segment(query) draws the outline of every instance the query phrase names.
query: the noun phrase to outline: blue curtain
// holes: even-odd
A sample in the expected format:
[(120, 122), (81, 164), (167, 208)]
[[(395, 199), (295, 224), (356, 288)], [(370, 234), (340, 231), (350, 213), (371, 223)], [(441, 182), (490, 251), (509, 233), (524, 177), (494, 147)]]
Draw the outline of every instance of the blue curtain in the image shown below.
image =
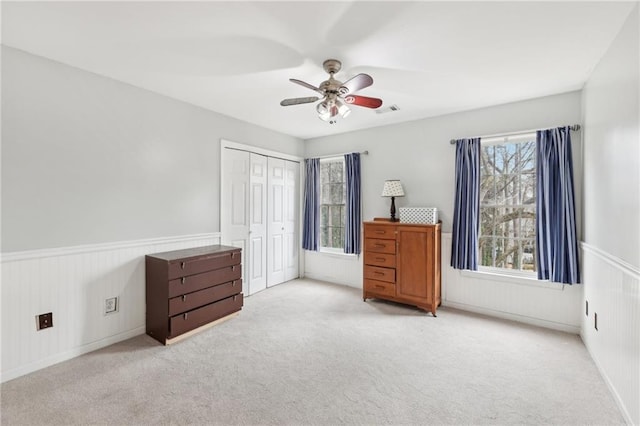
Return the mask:
[(360, 254), (361, 250), (361, 188), (360, 165), (360, 153), (352, 153), (344, 155), (345, 163), (346, 189), (345, 236), (344, 253)]
[(480, 161), (481, 149), (480, 138), (456, 140), (456, 158), (455, 167), (456, 181), (454, 211), (452, 229), (452, 242), (451, 267), (458, 269), (477, 270), (479, 222), (480, 167)]
[(303, 223), (303, 249), (317, 251), (320, 226), (320, 215), (319, 211), (320, 199), (320, 160), (317, 158), (305, 159), (305, 179)]
[(553, 282), (572, 284), (580, 282), (578, 254), (578, 245), (576, 229), (573, 170), (570, 127), (559, 127), (559, 128), (537, 131), (536, 149), (537, 173), (536, 248), (538, 279), (549, 280)]

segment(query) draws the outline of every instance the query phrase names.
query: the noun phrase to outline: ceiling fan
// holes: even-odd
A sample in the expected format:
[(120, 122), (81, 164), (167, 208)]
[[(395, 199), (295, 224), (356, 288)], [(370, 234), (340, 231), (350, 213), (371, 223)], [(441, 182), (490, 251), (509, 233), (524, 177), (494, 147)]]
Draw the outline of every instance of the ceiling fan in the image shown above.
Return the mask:
[[(356, 95), (352, 93), (370, 86), (373, 82), (372, 77), (367, 74), (360, 73), (343, 83), (333, 77), (340, 70), (342, 65), (340, 61), (335, 59), (328, 59), (323, 62), (323, 68), (330, 75), (328, 80), (324, 81), (317, 87), (303, 81), (295, 79), (290, 79), (290, 81), (320, 93), (324, 98), (316, 107), (319, 118), (332, 124), (337, 122), (338, 117), (346, 118), (350, 113), (350, 108), (346, 105), (354, 105), (374, 109), (382, 106), (382, 99)], [(320, 100), (316, 95), (311, 97), (305, 97), (285, 99), (280, 102), (280, 106), (286, 106), (310, 103)]]

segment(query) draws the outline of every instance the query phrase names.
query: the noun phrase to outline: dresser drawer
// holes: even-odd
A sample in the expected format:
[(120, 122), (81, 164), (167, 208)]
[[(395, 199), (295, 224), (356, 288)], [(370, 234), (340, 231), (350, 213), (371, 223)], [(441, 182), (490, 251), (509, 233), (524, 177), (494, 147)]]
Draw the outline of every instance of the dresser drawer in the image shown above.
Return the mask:
[(241, 262), (241, 251), (232, 251), (219, 254), (216, 254), (189, 259), (185, 259), (170, 261), (168, 267), (168, 273), (169, 279), (197, 274), (211, 270), (233, 265), (239, 265)]
[(175, 316), (169, 318), (169, 336), (174, 337), (198, 327), (226, 316), (241, 309), (243, 301), (243, 294), (238, 294), (191, 311)]
[(364, 280), (364, 287), (365, 293), (368, 292), (377, 294), (383, 296), (387, 296), (394, 297), (396, 294), (396, 288), (395, 284), (387, 282), (368, 279), (366, 277)]
[(393, 240), (366, 238), (365, 241), (365, 251), (381, 253), (395, 254), (396, 250), (396, 243), (395, 239)]
[(241, 277), (241, 265), (233, 265), (227, 267), (195, 275), (187, 276), (169, 281), (168, 297), (171, 298), (194, 292), (206, 288), (219, 284), (240, 279)]
[(191, 293), (169, 299), (169, 316), (173, 316), (228, 297), (242, 292), (242, 280), (238, 279), (233, 281), (211, 287)]
[(395, 254), (377, 253), (369, 252), (365, 252), (364, 257), (364, 261), (365, 265), (372, 265), (384, 267), (390, 267), (394, 268), (396, 265), (396, 258)]
[(396, 270), (391, 268), (375, 267), (376, 266), (365, 265), (364, 270), (364, 277), (370, 279), (384, 281), (392, 283), (395, 283), (396, 279), (395, 274)]
[(365, 238), (388, 239), (395, 239), (396, 237), (395, 231), (395, 227), (377, 225), (366, 225), (365, 230)]

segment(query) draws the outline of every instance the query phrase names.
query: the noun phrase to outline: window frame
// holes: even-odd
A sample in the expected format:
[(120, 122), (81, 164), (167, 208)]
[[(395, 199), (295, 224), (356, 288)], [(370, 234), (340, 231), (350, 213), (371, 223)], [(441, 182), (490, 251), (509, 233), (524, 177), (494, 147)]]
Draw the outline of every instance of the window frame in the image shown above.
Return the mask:
[[(339, 255), (350, 256), (352, 255), (344, 253), (344, 240), (341, 248), (323, 246), (322, 243), (322, 234), (321, 236), (323, 226), (322, 217), (322, 206), (327, 204), (322, 204), (323, 196), (323, 188), (322, 171), (320, 170), (319, 182), (320, 190), (319, 196), (320, 200), (319, 206), (320, 210), (320, 222), (318, 240), (318, 251), (322, 253), (334, 254)], [(320, 169), (323, 163), (342, 163), (344, 191), (346, 191), (345, 162), (344, 156), (337, 156), (333, 157), (320, 158)], [(343, 223), (346, 219), (345, 214), (343, 211)], [(342, 204), (346, 210), (346, 202)], [(344, 235), (344, 224), (342, 227)]]
[[(480, 220), (478, 235), (478, 247), (477, 256), (478, 272), (493, 275), (503, 275), (522, 278), (527, 280), (532, 279), (537, 279), (537, 269), (529, 271), (520, 269), (512, 269), (493, 266), (488, 266), (482, 265), (482, 253), (480, 247), (480, 239), (488, 237), (496, 238), (495, 232), (490, 236), (482, 234), (482, 220)], [(526, 131), (500, 136), (481, 138), (481, 157), (483, 154), (483, 148), (487, 146), (496, 146), (519, 143), (531, 142), (536, 143), (536, 132)], [(533, 210), (533, 215), (534, 233), (532, 238), (520, 238), (521, 240), (532, 241), (534, 249), (533, 255), (535, 260), (536, 231), (535, 233), (537, 209), (537, 198), (533, 204), (528, 204), (525, 208)], [(534, 187), (534, 194), (537, 194), (537, 164), (534, 162), (534, 170), (533, 175), (535, 184)], [(499, 204), (495, 204), (493, 208), (505, 207), (524, 206), (521, 204), (515, 205)], [(478, 215), (482, 218), (482, 200), (480, 200), (479, 210)], [(481, 166), (480, 175), (480, 183), (482, 184), (483, 175)], [(510, 241), (515, 238), (509, 238)], [(534, 152), (534, 160), (536, 161)]]

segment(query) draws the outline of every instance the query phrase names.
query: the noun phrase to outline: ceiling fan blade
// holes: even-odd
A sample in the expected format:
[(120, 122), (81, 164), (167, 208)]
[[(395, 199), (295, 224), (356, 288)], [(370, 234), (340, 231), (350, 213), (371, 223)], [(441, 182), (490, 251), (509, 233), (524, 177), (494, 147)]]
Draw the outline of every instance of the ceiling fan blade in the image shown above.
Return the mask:
[(370, 86), (373, 84), (373, 80), (371, 76), (367, 74), (361, 73), (343, 83), (343, 84), (338, 90), (341, 95), (345, 95), (351, 93), (353, 93), (357, 91)]
[(352, 105), (360, 106), (374, 109), (380, 107), (383, 102), (381, 99), (355, 95), (348, 95), (344, 97), (345, 103)]
[(316, 101), (320, 99), (319, 98), (314, 96), (312, 97), (307, 97), (295, 98), (285, 99), (280, 102), (281, 107), (282, 106), (286, 106), (302, 104), (311, 103)]
[(301, 80), (290, 78), (292, 79), (288, 79), (292, 82), (300, 85), (304, 87), (308, 88), (317, 92), (324, 95), (324, 91), (323, 91), (317, 87), (314, 86)]

